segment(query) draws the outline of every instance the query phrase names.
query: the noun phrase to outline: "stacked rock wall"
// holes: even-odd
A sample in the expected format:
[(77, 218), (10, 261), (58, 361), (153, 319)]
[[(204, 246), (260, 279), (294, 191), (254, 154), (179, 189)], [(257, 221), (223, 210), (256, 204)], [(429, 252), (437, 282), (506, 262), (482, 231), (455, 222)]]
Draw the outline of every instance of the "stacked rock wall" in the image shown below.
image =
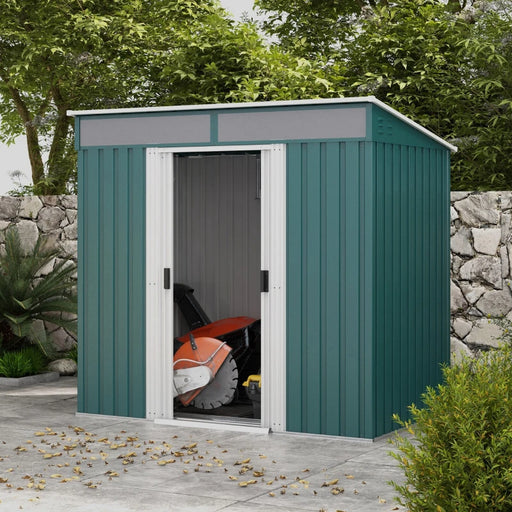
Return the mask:
[(497, 346), (502, 332), (500, 325), (496, 320), (504, 317), (512, 321), (511, 271), (512, 267), (512, 232), (511, 228), (512, 208), (512, 192), (451, 192), (451, 351), (455, 360), (463, 354), (472, 355), (481, 350)]
[[(26, 250), (33, 248), (39, 238), (43, 238), (46, 242), (48, 248), (58, 248), (64, 258), (77, 261), (77, 197), (73, 195), (63, 195), (61, 196), (28, 196), (20, 198), (12, 197), (0, 197), (0, 250), (2, 250), (5, 237), (5, 231), (12, 226), (17, 227), (22, 245)], [(47, 325), (58, 351), (67, 351), (74, 345), (75, 340), (69, 333), (55, 325)], [(47, 266), (40, 270), (39, 275), (46, 275), (53, 269), (58, 259), (54, 258)]]

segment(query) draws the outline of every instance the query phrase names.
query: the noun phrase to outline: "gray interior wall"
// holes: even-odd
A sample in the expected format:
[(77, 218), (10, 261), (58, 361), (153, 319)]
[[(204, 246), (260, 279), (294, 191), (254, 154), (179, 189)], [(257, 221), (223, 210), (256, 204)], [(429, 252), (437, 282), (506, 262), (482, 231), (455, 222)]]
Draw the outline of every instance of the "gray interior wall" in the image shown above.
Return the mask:
[[(212, 321), (233, 316), (249, 316), (260, 319), (260, 301), (259, 282), (261, 238), (260, 231), (260, 200), (258, 196), (260, 156), (255, 154), (203, 155), (176, 156), (174, 178), (174, 281), (187, 284), (194, 288), (196, 297)], [(180, 335), (188, 330), (181, 317), (178, 313), (175, 317), (175, 335)]]

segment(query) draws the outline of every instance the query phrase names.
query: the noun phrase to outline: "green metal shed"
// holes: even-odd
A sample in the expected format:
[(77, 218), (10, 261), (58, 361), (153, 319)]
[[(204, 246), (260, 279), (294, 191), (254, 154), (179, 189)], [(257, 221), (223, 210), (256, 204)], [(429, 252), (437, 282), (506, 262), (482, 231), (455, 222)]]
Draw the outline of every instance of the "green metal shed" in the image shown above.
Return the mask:
[[(449, 227), (450, 153), (454, 147), (373, 97), (315, 100), (82, 111), (69, 112), (76, 117), (76, 141), (79, 157), (79, 413), (147, 418), (164, 423), (333, 435), (374, 439), (395, 429), (391, 414), (407, 415), (407, 405), (417, 401), (427, 385), (436, 385), (441, 379), (440, 364), (449, 361)], [(186, 330), (173, 302), (173, 282), (187, 282), (213, 319), (246, 314), (261, 319), (261, 419), (219, 412), (213, 415), (188, 414), (177, 410), (172, 393), (173, 338)], [(268, 288), (260, 292), (260, 270), (268, 271)], [(165, 286), (163, 268), (171, 269), (171, 286)]]

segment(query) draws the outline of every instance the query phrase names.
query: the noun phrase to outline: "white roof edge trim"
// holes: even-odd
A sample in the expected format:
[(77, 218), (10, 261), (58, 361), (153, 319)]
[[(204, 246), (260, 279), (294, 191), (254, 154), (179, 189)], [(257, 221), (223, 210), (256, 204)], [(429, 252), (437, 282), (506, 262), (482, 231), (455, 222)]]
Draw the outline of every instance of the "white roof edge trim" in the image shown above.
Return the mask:
[(452, 151), (457, 152), (458, 148), (447, 142), (443, 139), (373, 96), (368, 96), (364, 97), (348, 97), (300, 100), (288, 100), (238, 103), (210, 104), (169, 106), (108, 109), (80, 110), (68, 110), (67, 115), (72, 117), (77, 116), (120, 114), (130, 114), (164, 112), (196, 111), (207, 110), (232, 109), (279, 106), (293, 106), (314, 105), (337, 104), (366, 103), (372, 103), (378, 106)]

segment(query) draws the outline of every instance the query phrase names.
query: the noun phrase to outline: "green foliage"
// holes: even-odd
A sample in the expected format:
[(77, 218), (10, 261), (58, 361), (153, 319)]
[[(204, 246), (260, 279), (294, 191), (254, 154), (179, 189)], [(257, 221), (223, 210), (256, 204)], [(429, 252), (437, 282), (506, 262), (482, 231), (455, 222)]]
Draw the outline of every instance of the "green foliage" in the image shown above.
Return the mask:
[(40, 349), (36, 346), (29, 346), (18, 351), (12, 351), (4, 352), (0, 357), (0, 377), (17, 378), (29, 375), (36, 375), (41, 373), (46, 369), (47, 363), (47, 357), (41, 353)]
[(78, 345), (76, 344), (66, 353), (66, 357), (73, 360), (78, 364)]
[[(62, 193), (76, 186), (76, 154), (73, 146), (72, 119), (67, 116), (67, 110), (233, 101), (309, 97), (326, 93), (326, 86), (321, 69), (266, 45), (253, 25), (237, 25), (227, 17), (216, 0), (110, 0), (87, 0), (70, 2), (66, 0), (0, 0), (0, 140), (7, 143), (24, 132), (27, 137), (35, 192), (39, 194)], [(42, 149), (48, 149), (48, 161), (43, 163)]]
[(48, 359), (46, 355), (42, 353), (39, 347), (35, 345), (31, 345), (24, 348), (20, 351), (22, 357), (27, 358), (30, 362), (30, 374), (33, 375), (39, 374), (45, 371), (48, 363)]
[(396, 418), (397, 422), (408, 429), (413, 438), (397, 434), (393, 442), (399, 450), (394, 456), (405, 473), (406, 481), (404, 485), (392, 483), (400, 495), (400, 503), (413, 512), (429, 512), (510, 511), (512, 507), (512, 347), (508, 344), (501, 349), (485, 353), (478, 359), (465, 361), (460, 365), (444, 369), (444, 382), (436, 388), (429, 388), (423, 396), (424, 407), (420, 409), (412, 404), (410, 408), (412, 422), (404, 422)]
[(148, 71), (148, 76), (157, 76), (152, 91), (152, 104), (186, 104), (274, 100), (306, 98), (322, 96), (328, 93), (329, 87), (319, 66), (315, 66), (306, 60), (297, 58), (283, 52), (276, 48), (268, 48), (252, 24), (233, 25), (232, 21), (219, 16), (211, 16), (208, 24), (202, 27), (200, 31), (191, 29), (176, 35), (173, 53), (154, 58)]
[(357, 16), (364, 8), (376, 3), (354, 0), (255, 0), (255, 6), (265, 13), (265, 19), (262, 24), (264, 31), (278, 38), (281, 47), (299, 56), (310, 58), (324, 58), (334, 50), (339, 48), (351, 33), (352, 25)]
[[(443, 3), (436, 0), (401, 0), (397, 5), (376, 7), (373, 14), (362, 21), (359, 35), (347, 46), (345, 55), (339, 56), (344, 79), (339, 85), (350, 94), (373, 94), (436, 133), (459, 146), (459, 152), (452, 157), (452, 190), (495, 189), (512, 189), (512, 100), (512, 72), (508, 63), (512, 57), (511, 18), (493, 9), (472, 10), (454, 14)], [(340, 75), (334, 66), (333, 75)]]
[(0, 358), (0, 376), (10, 378), (20, 378), (29, 375), (31, 370), (31, 361), (21, 352), (5, 352)]
[(72, 331), (76, 330), (76, 322), (62, 318), (62, 313), (77, 314), (76, 299), (70, 278), (77, 268), (72, 262), (64, 260), (55, 263), (52, 271), (45, 275), (38, 275), (41, 269), (55, 261), (59, 255), (59, 251), (44, 248), (44, 240), (40, 237), (34, 248), (27, 252), (23, 250), (17, 230), (11, 228), (6, 232), (5, 253), (0, 254), (0, 331), (2, 335), (2, 348), (8, 351), (17, 349), (29, 343), (36, 343), (47, 356), (51, 356), (51, 346), (41, 321), (48, 321)]
[(474, 2), (470, 0), (399, 0), (395, 2), (372, 0), (318, 2), (313, 0), (258, 0), (257, 4), (271, 16), (263, 25), (271, 34), (278, 37), (280, 45), (299, 56), (322, 59), (325, 63), (326, 76), (332, 90), (343, 96), (374, 95), (459, 147), (459, 152), (452, 156), (452, 190), (500, 190), (512, 188), (512, 50), (512, 3), (508, 0)]

